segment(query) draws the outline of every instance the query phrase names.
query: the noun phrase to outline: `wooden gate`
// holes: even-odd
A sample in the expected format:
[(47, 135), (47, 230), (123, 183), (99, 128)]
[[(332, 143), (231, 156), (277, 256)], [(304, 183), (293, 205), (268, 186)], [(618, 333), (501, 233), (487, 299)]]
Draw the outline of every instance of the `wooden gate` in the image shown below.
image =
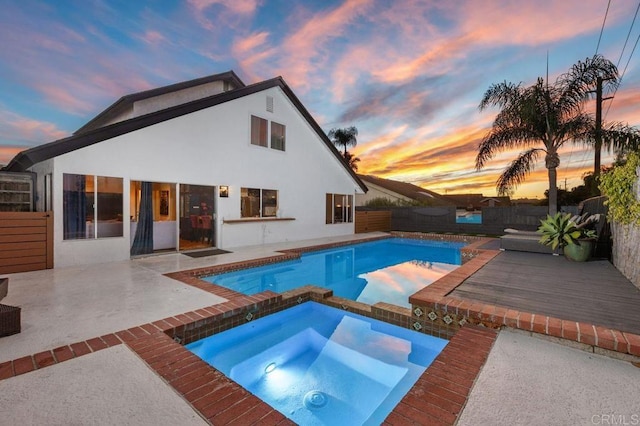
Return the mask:
[(0, 212), (0, 274), (23, 272), (53, 268), (53, 212)]
[(356, 211), (355, 218), (355, 233), (362, 233), (378, 231), (387, 232), (391, 230), (391, 211)]

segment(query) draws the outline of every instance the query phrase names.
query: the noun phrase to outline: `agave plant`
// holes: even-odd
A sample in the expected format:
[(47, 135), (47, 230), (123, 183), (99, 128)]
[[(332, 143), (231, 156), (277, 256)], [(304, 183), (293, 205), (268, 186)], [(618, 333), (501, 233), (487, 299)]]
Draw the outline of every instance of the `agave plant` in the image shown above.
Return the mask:
[(567, 245), (576, 244), (576, 241), (583, 236), (583, 232), (572, 219), (571, 214), (559, 212), (552, 216), (548, 214), (546, 220), (541, 220), (541, 224), (537, 231), (538, 233), (542, 234), (540, 241), (541, 244), (550, 246), (554, 250), (559, 247), (562, 248)]

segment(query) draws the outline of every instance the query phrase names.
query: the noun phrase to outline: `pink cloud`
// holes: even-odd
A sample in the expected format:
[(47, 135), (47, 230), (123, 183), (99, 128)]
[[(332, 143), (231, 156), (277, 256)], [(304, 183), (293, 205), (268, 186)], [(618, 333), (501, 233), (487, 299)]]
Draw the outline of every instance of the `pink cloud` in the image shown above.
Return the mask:
[(54, 85), (46, 85), (42, 84), (35, 87), (43, 94), (47, 101), (62, 107), (67, 111), (79, 114), (85, 113), (92, 110), (95, 107), (89, 101), (81, 99), (75, 96), (68, 90), (60, 86)]
[(276, 53), (276, 49), (269, 47), (268, 42), (269, 32), (263, 31), (255, 33), (243, 38), (237, 38), (234, 42), (231, 49), (233, 55), (239, 63), (242, 70), (251, 80), (258, 80), (262, 77), (257, 71), (260, 67), (256, 64), (261, 64), (265, 62)]
[(233, 12), (239, 14), (253, 14), (261, 2), (258, 0), (189, 0), (188, 3), (194, 7), (198, 11), (202, 11), (216, 4), (221, 5)]
[[(333, 71), (333, 75), (342, 76), (364, 71), (368, 73), (378, 81), (388, 83), (409, 81), (419, 76), (440, 75), (454, 71), (459, 67), (459, 63), (480, 48), (520, 45), (531, 46), (549, 44), (599, 30), (602, 23), (602, 5), (597, 2), (584, 3), (578, 9), (573, 2), (558, 2), (547, 0), (548, 5), (515, 1), (495, 2), (479, 2), (426, 4), (418, 2), (406, 2), (383, 11), (376, 16), (370, 17), (372, 24), (380, 28), (380, 32), (388, 35), (397, 32), (396, 36), (385, 39), (368, 40), (360, 46), (353, 47), (346, 57), (358, 57), (357, 61), (342, 60), (338, 62), (338, 69)], [(444, 14), (453, 24), (446, 28), (439, 28), (424, 19), (426, 14)], [(607, 23), (613, 24), (628, 15), (630, 5), (612, 8)], [(351, 82), (347, 79), (338, 79), (332, 92), (340, 96), (344, 92), (343, 85)], [(487, 21), (487, 16), (491, 16), (491, 25)], [(551, 18), (549, 10), (553, 10), (553, 20)]]
[[(558, 2), (554, 0), (548, 0), (533, 2), (510, 1), (496, 2), (480, 2), (468, 0), (464, 6), (456, 5), (455, 11), (451, 10), (451, 15), (455, 14), (458, 18), (460, 33), (470, 35), (479, 43), (485, 43), (495, 45), (535, 45), (551, 43), (561, 40), (568, 39), (600, 29), (605, 8), (601, 2), (581, 2), (579, 8), (574, 2)], [(612, 8), (611, 12), (607, 18), (610, 25), (617, 20), (624, 16), (624, 10)], [(493, 24), (486, 22), (489, 15)]]
[[(233, 27), (233, 22), (239, 18), (247, 18), (253, 16), (262, 1), (259, 0), (189, 0), (188, 3), (194, 10), (196, 18), (201, 25), (208, 30), (212, 30), (219, 26), (218, 22), (225, 22)], [(216, 21), (212, 21), (207, 16), (207, 12), (214, 6), (220, 6), (224, 10), (216, 17)]]
[(166, 40), (164, 36), (159, 32), (158, 31), (148, 30), (142, 36), (142, 38), (146, 43), (151, 44), (157, 44)]
[(232, 50), (238, 54), (248, 54), (252, 53), (257, 48), (264, 46), (269, 36), (269, 32), (263, 31), (261, 32), (253, 33), (247, 37), (236, 40), (233, 45)]
[(0, 138), (3, 142), (3, 146), (0, 149), (0, 163), (5, 164), (19, 152), (27, 148), (62, 138), (68, 136), (68, 132), (61, 130), (54, 124), (22, 116), (11, 111), (0, 109)]
[(312, 86), (311, 75), (314, 71), (325, 66), (325, 62), (329, 60), (329, 55), (325, 54), (326, 44), (331, 40), (347, 33), (349, 25), (357, 18), (365, 14), (372, 4), (372, 0), (347, 0), (340, 6), (327, 12), (320, 12), (305, 19), (303, 25), (298, 28), (284, 40), (281, 53), (283, 57), (281, 68), (279, 67), (289, 82), (302, 90), (306, 90)]

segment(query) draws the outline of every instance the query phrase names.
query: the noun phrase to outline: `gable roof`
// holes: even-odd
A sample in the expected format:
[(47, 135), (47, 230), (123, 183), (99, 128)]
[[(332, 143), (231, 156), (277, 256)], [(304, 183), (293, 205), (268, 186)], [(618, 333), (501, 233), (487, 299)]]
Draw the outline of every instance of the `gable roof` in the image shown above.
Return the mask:
[(439, 194), (416, 185), (404, 182), (386, 179), (370, 175), (358, 175), (364, 182), (379, 186), (390, 191), (411, 199), (422, 202), (428, 202), (432, 205), (445, 206), (454, 204), (445, 199)]
[(97, 115), (77, 130), (74, 134), (79, 134), (96, 128), (101, 127), (101, 122), (107, 120), (132, 106), (136, 102), (198, 86), (217, 81), (230, 82), (237, 88), (246, 86), (236, 74), (232, 71), (216, 74), (191, 80), (135, 93), (123, 96), (111, 105)]
[(337, 159), (357, 183), (360, 188), (366, 193), (367, 187), (353, 170), (349, 166), (334, 145), (286, 83), (281, 76), (247, 86), (240, 82), (243, 86), (236, 89), (175, 106), (94, 129), (85, 131), (59, 140), (34, 147), (18, 153), (3, 170), (15, 172), (21, 172), (26, 171), (35, 164), (133, 131), (217, 105), (272, 88), (279, 87)]

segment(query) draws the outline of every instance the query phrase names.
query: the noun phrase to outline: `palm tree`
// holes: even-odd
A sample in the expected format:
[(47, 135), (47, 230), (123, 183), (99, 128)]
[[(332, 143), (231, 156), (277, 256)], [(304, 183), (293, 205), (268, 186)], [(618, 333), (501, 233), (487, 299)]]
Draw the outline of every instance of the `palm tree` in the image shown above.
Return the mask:
[(358, 168), (358, 164), (357, 164), (360, 160), (360, 158), (354, 156), (354, 155), (347, 151), (343, 154), (343, 157), (351, 169), (355, 172), (357, 172)]
[(332, 143), (338, 148), (342, 147), (344, 150), (343, 155), (346, 159), (347, 147), (352, 146), (356, 146), (357, 142), (358, 129), (354, 126), (346, 128), (334, 128), (329, 131), (328, 136)]
[[(479, 152), (476, 158), (476, 169), (480, 171), (497, 152), (517, 148), (525, 149), (510, 164), (499, 177), (496, 185), (499, 195), (511, 194), (533, 169), (537, 159), (544, 154), (545, 166), (548, 170), (549, 192), (549, 213), (553, 215), (557, 212), (557, 168), (560, 163), (558, 151), (566, 142), (581, 142), (589, 144), (595, 140), (595, 120), (583, 110), (584, 103), (599, 78), (617, 81), (617, 67), (599, 54), (573, 66), (569, 72), (562, 75), (552, 84), (539, 77), (535, 84), (529, 87), (506, 82), (492, 85), (485, 93), (479, 105), (481, 111), (491, 106), (496, 106), (500, 108), (492, 127), (479, 146)], [(625, 129), (619, 128), (619, 134), (603, 130), (603, 139), (609, 142), (609, 146), (624, 145), (623, 137), (629, 136)]]

